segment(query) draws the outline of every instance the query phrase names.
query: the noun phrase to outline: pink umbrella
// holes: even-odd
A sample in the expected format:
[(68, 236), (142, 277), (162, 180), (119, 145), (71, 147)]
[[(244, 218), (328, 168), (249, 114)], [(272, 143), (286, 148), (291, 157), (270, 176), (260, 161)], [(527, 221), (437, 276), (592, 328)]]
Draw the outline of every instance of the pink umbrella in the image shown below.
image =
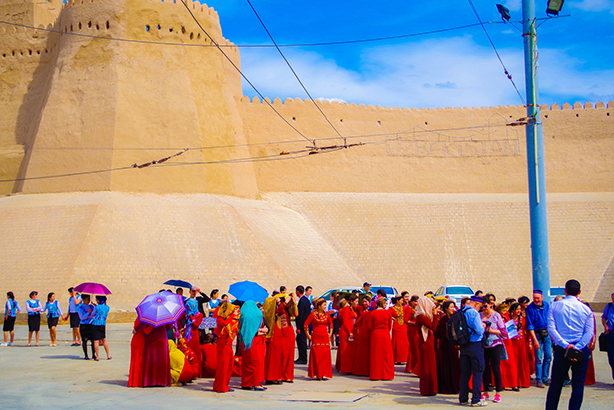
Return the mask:
[(108, 295), (112, 294), (110, 290), (105, 286), (101, 284), (95, 283), (87, 282), (79, 285), (74, 288), (74, 291), (86, 294), (99, 295)]

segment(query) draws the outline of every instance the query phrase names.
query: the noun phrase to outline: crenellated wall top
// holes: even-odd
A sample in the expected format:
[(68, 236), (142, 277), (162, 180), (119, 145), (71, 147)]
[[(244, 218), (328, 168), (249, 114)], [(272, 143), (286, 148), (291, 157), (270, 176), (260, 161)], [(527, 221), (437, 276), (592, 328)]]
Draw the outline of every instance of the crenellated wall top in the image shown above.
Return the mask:
[[(351, 107), (379, 111), (414, 111), (433, 112), (456, 111), (469, 111), (499, 109), (524, 109), (523, 105), (508, 105), (473, 107), (456, 107), (420, 108), (394, 107), (386, 106), (386, 107), (370, 105), (341, 102), (334, 100), (317, 100), (317, 104), (327, 105), (334, 107)], [(555, 103), (550, 106), (546, 104), (540, 105), (540, 111), (545, 111), (588, 110), (595, 109), (614, 108), (614, 101), (610, 101), (606, 103), (599, 101), (595, 103), (587, 102), (583, 104), (576, 102), (572, 105), (566, 102), (561, 106)], [(243, 96), (239, 101), (243, 104), (263, 104), (265, 99), (269, 103), (275, 106), (281, 105), (290, 107), (295, 106), (301, 107), (307, 105), (314, 104), (310, 99), (292, 98), (286, 98), (283, 102), (279, 97), (272, 100), (266, 96), (262, 101), (258, 96), (251, 98), (247, 96)]]

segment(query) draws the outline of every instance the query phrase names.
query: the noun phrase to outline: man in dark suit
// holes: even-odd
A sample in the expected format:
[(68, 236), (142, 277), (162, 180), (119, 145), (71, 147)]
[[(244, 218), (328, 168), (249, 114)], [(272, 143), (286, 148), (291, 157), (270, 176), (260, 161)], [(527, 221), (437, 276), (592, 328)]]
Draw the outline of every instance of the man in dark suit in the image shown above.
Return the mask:
[(296, 338), (298, 350), (298, 359), (294, 362), (297, 364), (307, 364), (307, 338), (303, 327), (307, 318), (311, 312), (311, 309), (309, 300), (305, 295), (305, 290), (303, 286), (299, 285), (295, 289), (298, 300), (297, 306), (298, 310), (298, 315), (295, 320), (297, 337)]

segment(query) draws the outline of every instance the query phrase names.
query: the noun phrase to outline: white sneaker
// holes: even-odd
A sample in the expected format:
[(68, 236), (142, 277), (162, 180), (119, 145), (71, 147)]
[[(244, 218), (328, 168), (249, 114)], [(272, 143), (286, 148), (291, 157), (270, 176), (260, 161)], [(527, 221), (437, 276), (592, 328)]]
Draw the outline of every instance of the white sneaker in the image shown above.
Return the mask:
[(9, 342), (8, 345), (8, 346), (12, 346), (15, 344), (13, 342)]
[(482, 400), (476, 403), (472, 403), (471, 406), (474, 407), (484, 407), (488, 405), (488, 403), (489, 402)]
[(1, 343), (0, 346), (8, 346), (8, 343)]

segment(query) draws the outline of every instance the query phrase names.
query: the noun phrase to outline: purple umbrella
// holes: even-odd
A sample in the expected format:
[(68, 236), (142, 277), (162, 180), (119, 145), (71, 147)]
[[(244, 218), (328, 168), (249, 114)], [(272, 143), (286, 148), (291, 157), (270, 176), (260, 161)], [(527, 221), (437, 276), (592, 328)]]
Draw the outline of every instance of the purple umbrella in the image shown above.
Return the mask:
[(182, 296), (166, 291), (147, 296), (143, 300), (136, 308), (139, 320), (144, 323), (157, 327), (167, 324), (176, 322), (181, 315), (186, 310)]
[(110, 290), (105, 286), (101, 284), (95, 283), (87, 282), (79, 285), (74, 288), (74, 291), (81, 293), (95, 295), (108, 295), (112, 294)]

